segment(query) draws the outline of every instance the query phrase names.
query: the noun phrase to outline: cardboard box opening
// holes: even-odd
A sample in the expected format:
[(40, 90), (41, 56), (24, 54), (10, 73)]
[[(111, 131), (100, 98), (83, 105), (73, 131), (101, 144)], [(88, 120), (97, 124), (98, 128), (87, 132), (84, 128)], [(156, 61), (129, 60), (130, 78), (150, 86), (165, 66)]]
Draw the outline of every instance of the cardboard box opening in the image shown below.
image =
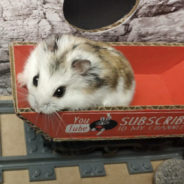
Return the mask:
[[(114, 46), (124, 54), (131, 64), (133, 68), (135, 74), (136, 86), (135, 95), (131, 106), (156, 105), (180, 105), (184, 104), (184, 96), (183, 98), (184, 90), (184, 73), (184, 47), (173, 47), (165, 46), (167, 47), (159, 46)], [(23, 69), (23, 65), (30, 53), (34, 49), (34, 45), (15, 45), (14, 48), (15, 70), (15, 78)], [(25, 98), (25, 94), (26, 88), (22, 89), (18, 86), (16, 80), (16, 88), (18, 101), (18, 108), (25, 108), (29, 107), (26, 101), (20, 100), (19, 99)]]
[(63, 12), (66, 19), (70, 24), (78, 28), (86, 30), (93, 30), (105, 28), (111, 26), (112, 28), (114, 24), (119, 24), (123, 22), (127, 18), (133, 14), (131, 13), (135, 12), (135, 10), (139, 2), (139, 0), (131, 0), (127, 1), (117, 0), (114, 3), (114, 0), (95, 0), (91, 1), (81, 0), (65, 0), (64, 3), (63, 8)]
[[(52, 121), (48, 122), (48, 116), (41, 114), (38, 117), (38, 114), (30, 111), (29, 106), (26, 100), (26, 89), (20, 88), (17, 82), (17, 74), (22, 71), (25, 62), (30, 53), (34, 48), (36, 44), (24, 43), (16, 43), (11, 46), (11, 60), (13, 84), (13, 91), (15, 102), (15, 107), (18, 114), (19, 114), (32, 123), (50, 137), (56, 140), (87, 139), (111, 139), (143, 137), (148, 137), (178, 135), (180, 136), (184, 134), (184, 79), (184, 46), (180, 45), (172, 45), (136, 44), (119, 43), (113, 46), (124, 54), (131, 64), (134, 70), (136, 82), (136, 92), (132, 103), (129, 107), (107, 108), (96, 109), (92, 110), (78, 111), (70, 112), (72, 111), (61, 112), (51, 117)], [(104, 125), (106, 123), (115, 121), (114, 125), (110, 128)], [(177, 125), (177, 127), (168, 128), (171, 126)]]

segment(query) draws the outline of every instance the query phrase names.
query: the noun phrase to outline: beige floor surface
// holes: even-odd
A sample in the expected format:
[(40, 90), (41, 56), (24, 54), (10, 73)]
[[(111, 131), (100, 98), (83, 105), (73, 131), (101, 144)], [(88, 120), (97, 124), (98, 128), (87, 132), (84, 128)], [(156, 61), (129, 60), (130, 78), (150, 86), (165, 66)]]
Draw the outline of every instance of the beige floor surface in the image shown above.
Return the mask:
[[(103, 177), (85, 178), (80, 178), (79, 170), (78, 167), (55, 168), (57, 180), (53, 181), (29, 182), (29, 176), (27, 170), (12, 171), (4, 171), (3, 174), (4, 184), (31, 184), (29, 183), (36, 184), (152, 184), (153, 173), (130, 175), (129, 176), (126, 164), (115, 164), (111, 165), (105, 165), (105, 168), (107, 176)], [(26, 153), (24, 134), (23, 122), (15, 115), (0, 115), (1, 138), (2, 146), (2, 156), (8, 156), (25, 155)], [(156, 161), (152, 163), (154, 170), (163, 161)], [(5, 99), (10, 99), (10, 97), (0, 97), (0, 100)]]

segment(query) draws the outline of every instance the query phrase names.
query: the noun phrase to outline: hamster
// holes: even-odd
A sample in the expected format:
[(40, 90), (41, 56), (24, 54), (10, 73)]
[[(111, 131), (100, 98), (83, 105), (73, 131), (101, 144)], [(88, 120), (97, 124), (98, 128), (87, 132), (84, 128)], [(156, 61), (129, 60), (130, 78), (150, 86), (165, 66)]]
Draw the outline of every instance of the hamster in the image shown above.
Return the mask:
[(125, 57), (118, 51), (106, 43), (98, 42), (70, 35), (63, 35), (59, 36), (52, 36), (45, 40), (39, 42), (30, 55), (25, 64), (22, 72), (18, 76), (18, 80), (21, 86), (26, 86), (28, 90), (28, 94), (27, 98), (30, 105), (33, 110), (39, 113), (51, 114), (58, 111), (66, 109), (69, 110), (78, 110), (90, 108), (94, 108), (98, 106), (127, 106), (131, 103), (134, 93), (135, 85), (134, 74), (131, 66)]

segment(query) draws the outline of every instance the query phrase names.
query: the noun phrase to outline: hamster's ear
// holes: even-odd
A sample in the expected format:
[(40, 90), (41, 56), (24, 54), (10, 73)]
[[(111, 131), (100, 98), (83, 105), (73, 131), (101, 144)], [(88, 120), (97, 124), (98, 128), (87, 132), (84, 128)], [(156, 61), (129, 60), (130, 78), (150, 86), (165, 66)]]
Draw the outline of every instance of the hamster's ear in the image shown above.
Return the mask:
[(46, 44), (48, 50), (52, 52), (56, 51), (58, 49), (58, 45), (57, 44), (59, 43), (57, 43), (59, 39), (60, 35), (58, 34), (50, 36), (48, 38), (44, 40)]
[(84, 74), (88, 71), (91, 66), (91, 62), (88, 60), (76, 59), (78, 60), (74, 60), (72, 63), (72, 68), (77, 72), (80, 74)]
[(20, 73), (19, 73), (17, 78), (18, 80), (18, 84), (19, 82), (20, 87), (25, 87), (27, 82), (27, 80), (24, 74), (24, 72)]

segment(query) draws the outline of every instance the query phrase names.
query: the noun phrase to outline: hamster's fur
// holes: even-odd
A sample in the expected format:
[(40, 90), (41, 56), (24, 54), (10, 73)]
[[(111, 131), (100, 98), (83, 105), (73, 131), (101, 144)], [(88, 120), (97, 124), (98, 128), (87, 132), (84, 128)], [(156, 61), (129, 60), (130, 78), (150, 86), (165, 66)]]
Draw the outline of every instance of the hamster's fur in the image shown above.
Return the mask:
[(26, 86), (28, 90), (28, 101), (30, 105), (36, 112), (50, 114), (63, 109), (76, 110), (96, 107), (99, 106), (128, 106), (132, 100), (134, 92), (135, 84), (133, 71), (127, 59), (118, 51), (107, 44), (69, 35), (63, 35), (61, 36), (52, 36), (47, 39), (40, 42), (31, 53), (24, 67), (23, 72), (18, 75), (18, 80), (21, 86)]

